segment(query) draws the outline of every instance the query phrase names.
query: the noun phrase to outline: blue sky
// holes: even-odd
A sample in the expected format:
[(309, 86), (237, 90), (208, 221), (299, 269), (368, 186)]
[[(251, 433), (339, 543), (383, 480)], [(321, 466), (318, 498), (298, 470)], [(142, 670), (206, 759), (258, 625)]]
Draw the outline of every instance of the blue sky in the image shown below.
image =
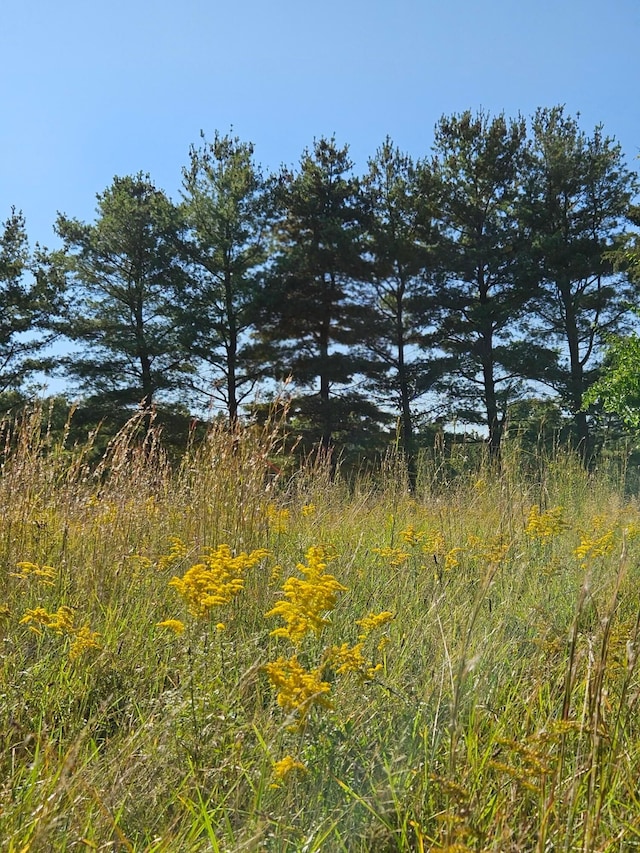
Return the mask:
[(3, 131), (0, 135), (0, 222), (14, 205), (24, 211), (31, 240), (56, 246), (52, 228), (57, 210), (87, 220), (93, 217), (96, 193), (109, 186), (113, 176), (145, 171), (174, 198), (178, 197), (181, 168), (200, 132), (230, 131), (256, 144), (256, 157), (267, 169), (294, 163), (316, 136), (335, 134), (339, 142), (347, 142), (359, 171), (388, 133), (401, 148), (417, 156), (428, 154), (438, 116), (468, 109), (529, 115), (538, 107), (563, 103), (589, 133), (598, 121), (621, 143), (631, 166), (640, 151), (640, 116), (637, 109), (640, 78), (640, 2), (636, 0), (465, 0), (326, 0), (322, 3), (291, 0), (221, 2), (217, 0), (56, 0), (5, 0), (0, 11), (0, 70)]

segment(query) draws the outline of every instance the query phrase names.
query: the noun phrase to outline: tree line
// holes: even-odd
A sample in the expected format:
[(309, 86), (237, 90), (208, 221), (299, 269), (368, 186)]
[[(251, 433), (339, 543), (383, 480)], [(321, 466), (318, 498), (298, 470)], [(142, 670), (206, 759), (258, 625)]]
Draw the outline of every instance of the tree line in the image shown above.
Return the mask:
[[(416, 456), (416, 432), (426, 416), (484, 426), (491, 455), (498, 456), (510, 407), (523, 398), (549, 396), (571, 418), (577, 446), (585, 457), (591, 452), (590, 418), (582, 399), (598, 379), (605, 341), (632, 328), (639, 281), (624, 255), (630, 228), (637, 224), (637, 175), (627, 167), (619, 144), (598, 126), (588, 135), (561, 106), (540, 109), (529, 119), (468, 112), (439, 119), (431, 152), (415, 160), (386, 138), (358, 176), (347, 147), (330, 138), (317, 139), (295, 167), (267, 174), (257, 165), (253, 144), (220, 133), (193, 146), (182, 173), (181, 200), (174, 202), (144, 173), (116, 178), (97, 198), (96, 218), (90, 224), (60, 213), (54, 227), (63, 247), (30, 251), (24, 218), (13, 210), (0, 232), (0, 392), (20, 391), (36, 371), (57, 370), (97, 413), (144, 407), (222, 408), (231, 426), (285, 384), (291, 422), (308, 443), (328, 453), (348, 443), (363, 445), (394, 433), (410, 462)], [(50, 343), (65, 340), (67, 356), (52, 357)]]

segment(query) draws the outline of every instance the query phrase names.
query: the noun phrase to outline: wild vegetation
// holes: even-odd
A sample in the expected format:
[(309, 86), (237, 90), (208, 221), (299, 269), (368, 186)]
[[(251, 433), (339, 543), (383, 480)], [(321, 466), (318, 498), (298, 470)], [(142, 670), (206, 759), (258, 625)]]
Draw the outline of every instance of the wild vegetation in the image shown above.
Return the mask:
[[(573, 454), (526, 455), (507, 439), (501, 468), (465, 457), (466, 446), (437, 446), (421, 457), (414, 492), (408, 491), (405, 465), (391, 454), (375, 478), (364, 472), (348, 481), (312, 461), (295, 466), (279, 455), (279, 428), (216, 428), (172, 468), (143, 413), (114, 438), (97, 464), (88, 465), (91, 449), (56, 438), (39, 412), (5, 426), (0, 483), (0, 628), (2, 635), (0, 726), (0, 838), (6, 851), (368, 851), (627, 851), (640, 847), (640, 737), (638, 653), (640, 649), (640, 507), (625, 491), (621, 472), (587, 472)], [(284, 462), (276, 475), (271, 458)]]

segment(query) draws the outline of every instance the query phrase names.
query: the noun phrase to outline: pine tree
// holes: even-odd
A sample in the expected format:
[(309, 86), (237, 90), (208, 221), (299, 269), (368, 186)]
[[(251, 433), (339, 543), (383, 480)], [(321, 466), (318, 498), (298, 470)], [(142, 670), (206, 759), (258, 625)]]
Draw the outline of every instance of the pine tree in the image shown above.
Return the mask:
[(440, 347), (456, 360), (450, 392), (457, 401), (457, 413), (465, 419), (484, 423), (488, 431), (490, 453), (495, 459), (499, 454), (507, 406), (518, 394), (522, 375), (526, 372), (524, 347), (519, 332), (519, 323), (532, 296), (531, 285), (523, 267), (525, 242), (518, 213), (527, 161), (526, 125), (523, 119), (508, 120), (502, 115), (492, 119), (486, 113), (467, 113), (442, 118), (436, 127), (433, 168), (442, 186), (441, 225), (444, 243), (444, 282), (438, 295), (439, 309)]
[(291, 378), (300, 391), (293, 402), (299, 421), (309, 424), (324, 453), (331, 452), (335, 434), (340, 431), (352, 441), (360, 423), (374, 429), (379, 411), (348, 384), (367, 366), (358, 346), (363, 336), (367, 309), (358, 298), (358, 283), (368, 274), (363, 258), (363, 215), (358, 182), (353, 176), (347, 147), (337, 147), (335, 140), (322, 138), (303, 154), (298, 174), (284, 171), (280, 176), (277, 196), (280, 214), (275, 231), (275, 258), (265, 290), (260, 335), (263, 357), (271, 362), (279, 379)]
[(120, 408), (140, 404), (148, 408), (158, 399), (173, 399), (192, 369), (180, 337), (180, 310), (185, 284), (185, 273), (180, 260), (177, 237), (180, 227), (178, 212), (163, 192), (157, 189), (148, 176), (141, 173), (131, 177), (116, 177), (111, 186), (99, 195), (95, 223), (86, 224), (59, 214), (55, 229), (64, 242), (64, 263), (68, 279), (69, 297), (66, 317), (60, 327), (69, 338), (82, 344), (82, 349), (64, 361), (66, 371), (94, 401), (104, 408)]
[(198, 375), (197, 386), (209, 399), (221, 401), (227, 410), (230, 423), (236, 424), (241, 403), (250, 395), (263, 367), (252, 359), (248, 345), (267, 254), (267, 227), (269, 211), (269, 185), (253, 161), (253, 144), (216, 133), (213, 141), (190, 151), (190, 166), (183, 171), (183, 211), (188, 232), (184, 245), (189, 262), (190, 282), (184, 302), (184, 342), (193, 358), (206, 370), (205, 376)]
[(626, 168), (620, 145), (604, 135), (601, 125), (589, 137), (579, 127), (577, 119), (566, 115), (562, 107), (538, 110), (533, 120), (533, 158), (527, 192), (527, 223), (540, 286), (536, 303), (539, 338), (546, 342), (549, 365), (541, 378), (558, 392), (563, 403), (572, 414), (578, 443), (584, 459), (588, 459), (592, 450), (587, 412), (583, 408), (583, 395), (597, 375), (598, 347), (604, 336), (624, 327), (630, 304), (637, 298), (637, 286), (622, 274), (617, 274), (608, 255), (617, 244), (629, 209), (630, 200), (638, 187), (636, 177)]

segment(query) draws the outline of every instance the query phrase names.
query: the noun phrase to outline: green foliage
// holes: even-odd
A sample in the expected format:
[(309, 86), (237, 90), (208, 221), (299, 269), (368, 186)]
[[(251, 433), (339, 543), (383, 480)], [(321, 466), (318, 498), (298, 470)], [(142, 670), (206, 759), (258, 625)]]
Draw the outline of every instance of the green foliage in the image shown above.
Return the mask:
[(583, 455), (588, 458), (591, 445), (586, 414), (583, 408), (583, 395), (596, 376), (598, 346), (606, 335), (623, 328), (628, 315), (628, 306), (635, 300), (636, 288), (623, 276), (615, 274), (608, 255), (618, 242), (632, 196), (637, 189), (637, 178), (625, 167), (620, 146), (597, 126), (590, 137), (579, 128), (577, 119), (566, 115), (562, 107), (538, 110), (533, 120), (532, 163), (529, 172), (526, 222), (529, 231), (540, 284), (535, 306), (538, 323), (531, 331), (555, 358), (547, 363), (537, 377), (552, 387), (573, 416)]
[(51, 359), (44, 353), (54, 336), (50, 328), (60, 307), (61, 282), (52, 269), (49, 254), (38, 246), (34, 252), (30, 250), (24, 217), (13, 209), (9, 217), (0, 227), (0, 392), (11, 391), (17, 393), (24, 389), (24, 384), (33, 374), (50, 366)]
[[(258, 332), (264, 358), (272, 363), (279, 379), (291, 378), (300, 389), (318, 387), (306, 394), (295, 394), (296, 400), (315, 400), (321, 444), (326, 452), (332, 446), (334, 430), (338, 429), (336, 400), (356, 375), (367, 368), (367, 361), (359, 352), (359, 345), (366, 335), (367, 309), (358, 298), (357, 284), (369, 274), (363, 256), (363, 212), (358, 181), (353, 176), (347, 146), (339, 147), (333, 139), (322, 139), (315, 142), (313, 150), (304, 152), (297, 175), (284, 170), (279, 177), (276, 198), (279, 214), (275, 227), (275, 258), (265, 285), (262, 313)], [(360, 395), (351, 389), (349, 395), (353, 406)], [(362, 406), (372, 407), (363, 400)]]
[(97, 213), (95, 224), (86, 224), (59, 214), (55, 229), (65, 243), (57, 261), (68, 277), (68, 297), (65, 316), (58, 328), (69, 338), (84, 345), (80, 352), (63, 360), (64, 369), (106, 414), (141, 403), (148, 407), (157, 399), (175, 397), (192, 368), (180, 336), (180, 308), (186, 277), (178, 251), (178, 237), (181, 227), (178, 212), (163, 192), (157, 189), (148, 177), (141, 173), (132, 177), (116, 177), (111, 186), (98, 196)]
[[(348, 487), (319, 464), (265, 485), (263, 463), (278, 451), (271, 431), (217, 429), (172, 472), (153, 437), (138, 434), (139, 418), (116, 437), (93, 474), (84, 449), (53, 440), (39, 414), (15, 424), (4, 451), (0, 489), (0, 636), (4, 645), (0, 665), (0, 835), (7, 850), (42, 853), (109, 846), (137, 853), (220, 850), (315, 851), (528, 850), (537, 839), (541, 849), (633, 850), (637, 840), (637, 782), (640, 765), (640, 727), (638, 716), (640, 513), (605, 477), (587, 474), (572, 456), (541, 459), (533, 477), (523, 475), (522, 459), (505, 448), (502, 473), (464, 463), (446, 490), (434, 490), (431, 478), (420, 479), (414, 496), (399, 489), (396, 469), (377, 481), (359, 480)], [(317, 628), (296, 636), (296, 651), (273, 610)], [(180, 587), (205, 597), (207, 613), (190, 613)], [(232, 575), (234, 595), (218, 594)]]
[(615, 338), (610, 339), (600, 377), (588, 390), (583, 397), (583, 403), (585, 407), (599, 403), (606, 412), (616, 414), (628, 429), (637, 430), (640, 426), (640, 338), (636, 333), (627, 337)]
[(411, 407), (429, 391), (444, 369), (443, 362), (427, 355), (433, 329), (432, 288), (438, 261), (437, 248), (438, 235), (435, 223), (438, 201), (438, 186), (427, 163), (415, 163), (387, 138), (368, 164), (368, 171), (361, 184), (367, 212), (366, 251), (371, 260), (370, 277), (366, 290), (370, 295), (370, 309), (363, 344), (372, 361), (370, 388), (373, 395), (400, 418), (402, 445), (411, 469), (415, 469), (414, 414)]
[(266, 228), (269, 206), (268, 184), (253, 160), (253, 144), (217, 134), (212, 142), (190, 150), (190, 166), (183, 171), (183, 213), (188, 231), (184, 245), (189, 261), (190, 281), (183, 300), (184, 313), (181, 319), (185, 347), (205, 370), (199, 372), (193, 384), (209, 399), (222, 401), (232, 423), (237, 420), (240, 405), (251, 393), (263, 367), (251, 358), (247, 335), (254, 321), (262, 268), (267, 257)]
[(489, 446), (494, 454), (498, 454), (507, 404), (518, 396), (522, 377), (528, 372), (524, 364), (513, 365), (514, 343), (522, 333), (521, 322), (532, 296), (532, 291), (523, 260), (526, 241), (518, 214), (527, 166), (526, 122), (522, 119), (508, 121), (503, 115), (492, 119), (487, 114), (466, 112), (458, 116), (443, 117), (436, 127), (433, 168), (442, 192), (439, 214), (443, 239), (442, 264), (444, 282), (436, 294), (436, 310), (439, 315), (438, 344), (457, 361), (450, 369), (447, 384), (455, 404), (468, 411), (482, 406), (482, 418), (489, 432)]

